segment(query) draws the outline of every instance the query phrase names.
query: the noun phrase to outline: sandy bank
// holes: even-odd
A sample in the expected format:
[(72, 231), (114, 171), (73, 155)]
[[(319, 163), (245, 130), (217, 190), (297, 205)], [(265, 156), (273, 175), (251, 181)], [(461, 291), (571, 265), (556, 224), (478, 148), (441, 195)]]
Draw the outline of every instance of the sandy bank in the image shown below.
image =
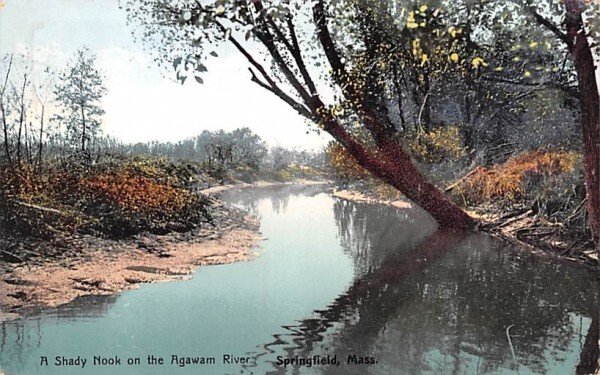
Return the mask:
[[(140, 284), (185, 279), (199, 266), (229, 263), (248, 260), (257, 255), (256, 249), (261, 239), (258, 220), (236, 209), (228, 208), (221, 203), (215, 203), (211, 210), (219, 214), (221, 224), (214, 227), (206, 226), (189, 232), (158, 235), (143, 233), (132, 238), (118, 241), (87, 236), (74, 236), (70, 241), (70, 248), (63, 254), (55, 258), (43, 258), (36, 261), (22, 263), (11, 268), (9, 272), (0, 274), (0, 321), (19, 317), (18, 313), (34, 308), (54, 307), (88, 295), (110, 295), (125, 290), (137, 288)], [(243, 183), (211, 187), (200, 192), (206, 195), (214, 195), (228, 190), (291, 185), (321, 185), (329, 182), (303, 180), (285, 183), (261, 181), (253, 184)]]
[(358, 191), (354, 190), (333, 190), (332, 195), (339, 198), (357, 202), (373, 204), (383, 204), (391, 206), (402, 209), (411, 208), (415, 207), (411, 201), (402, 199), (396, 200), (386, 200), (370, 197)]
[(212, 195), (220, 193), (226, 191), (234, 189), (261, 188), (276, 186), (297, 185), (313, 186), (314, 185), (323, 185), (330, 184), (331, 181), (302, 180), (295, 180), (290, 182), (281, 182), (259, 181), (252, 183), (239, 183), (223, 185), (214, 186), (200, 191), (200, 193), (207, 195)]
[(0, 320), (15, 317), (14, 312), (33, 307), (52, 307), (64, 304), (82, 296), (115, 294), (121, 291), (136, 288), (142, 283), (186, 279), (198, 266), (229, 263), (247, 260), (259, 254), (254, 251), (261, 238), (256, 230), (245, 228), (235, 228), (226, 232), (219, 238), (183, 242), (175, 236), (162, 236), (160, 240), (161, 252), (157, 254), (146, 251), (147, 244), (132, 242), (121, 244), (120, 248), (113, 251), (101, 249), (86, 254), (86, 259), (74, 259), (67, 265), (62, 262), (50, 262), (42, 266), (26, 265), (15, 268), (13, 272), (3, 275), (0, 279), (0, 305), (4, 314), (0, 314)]

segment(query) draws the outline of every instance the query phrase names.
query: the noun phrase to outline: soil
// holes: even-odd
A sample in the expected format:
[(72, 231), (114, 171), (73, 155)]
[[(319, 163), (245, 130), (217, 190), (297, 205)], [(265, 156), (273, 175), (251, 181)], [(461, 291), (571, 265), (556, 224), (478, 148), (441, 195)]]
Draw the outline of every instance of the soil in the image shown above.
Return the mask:
[[(502, 239), (535, 253), (553, 256), (572, 261), (590, 268), (598, 268), (598, 255), (591, 242), (584, 239), (583, 235), (566, 230), (559, 223), (552, 223), (536, 216), (532, 211), (525, 208), (513, 208), (510, 212), (498, 207), (471, 207), (466, 211), (481, 222), (480, 229), (494, 236)], [(384, 204), (402, 209), (414, 207), (414, 203), (406, 199), (392, 200), (371, 196), (355, 189), (345, 189), (341, 190), (333, 190), (333, 195), (340, 198), (358, 202), (374, 204)]]
[[(14, 319), (28, 310), (62, 305), (84, 296), (93, 295), (112, 295), (124, 290), (133, 289), (144, 283), (186, 279), (200, 266), (230, 263), (249, 260), (259, 255), (258, 246), (261, 239), (258, 220), (245, 212), (214, 199), (207, 209), (213, 220), (211, 225), (207, 224), (183, 233), (174, 232), (164, 235), (143, 233), (124, 240), (113, 240), (90, 235), (68, 234), (61, 233), (50, 241), (43, 241), (30, 238), (17, 238), (0, 235), (0, 252), (10, 244), (10, 255), (0, 253), (3, 259), (0, 263), (0, 321)], [(227, 190), (297, 184), (308, 185), (324, 184), (328, 182), (303, 180), (285, 183), (260, 181), (252, 184), (244, 183), (210, 187), (200, 191), (201, 194), (214, 196)]]

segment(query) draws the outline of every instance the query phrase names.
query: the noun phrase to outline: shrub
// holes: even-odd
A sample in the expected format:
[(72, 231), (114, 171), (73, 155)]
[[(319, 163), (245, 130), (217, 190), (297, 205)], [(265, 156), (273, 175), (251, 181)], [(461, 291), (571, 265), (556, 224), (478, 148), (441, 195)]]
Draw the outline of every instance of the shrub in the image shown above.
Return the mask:
[(195, 181), (200, 180), (201, 172), (190, 165), (178, 165), (157, 160), (153, 163), (149, 160), (112, 160), (108, 163), (91, 166), (70, 166), (68, 170), (57, 166), (48, 166), (38, 171), (28, 166), (0, 169), (0, 178), (4, 182), (0, 187), (0, 202), (3, 213), (0, 224), (5, 228), (15, 230), (25, 234), (46, 238), (58, 231), (96, 233), (117, 237), (133, 234), (146, 230), (157, 233), (164, 233), (174, 230), (187, 230), (210, 219), (205, 207), (208, 201), (193, 191)]
[(344, 147), (337, 143), (330, 143), (326, 151), (328, 161), (337, 176), (345, 180), (358, 180), (365, 179), (371, 176), (369, 172), (360, 166), (356, 161), (344, 148)]
[(459, 128), (455, 126), (442, 126), (427, 132), (423, 131), (415, 132), (410, 132), (404, 135), (405, 141), (413, 157), (421, 161), (429, 163), (437, 163), (447, 159), (456, 159), (466, 154)]
[(522, 200), (526, 197), (528, 186), (532, 184), (533, 179), (537, 177), (539, 182), (546, 181), (548, 177), (574, 171), (580, 157), (576, 152), (548, 151), (539, 150), (525, 152), (509, 159), (505, 163), (488, 168), (482, 166), (473, 174), (454, 189), (454, 193), (463, 197), (467, 204), (477, 204), (494, 200), (498, 200), (506, 202), (514, 202)]

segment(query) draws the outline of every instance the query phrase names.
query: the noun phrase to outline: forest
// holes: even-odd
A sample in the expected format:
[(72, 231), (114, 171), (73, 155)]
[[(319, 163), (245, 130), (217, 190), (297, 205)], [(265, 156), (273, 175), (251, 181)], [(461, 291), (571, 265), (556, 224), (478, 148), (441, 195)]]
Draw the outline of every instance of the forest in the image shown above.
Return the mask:
[[(0, 57), (0, 274), (5, 284), (25, 285), (16, 275), (26, 266), (86, 259), (96, 249), (133, 248), (168, 259), (178, 244), (224, 239), (233, 230), (257, 231), (258, 224), (239, 208), (224, 203), (217, 193), (230, 188), (326, 184), (337, 198), (405, 208), (420, 208), (437, 226), (433, 234), (406, 257), (364, 274), (368, 287), (358, 282), (322, 314), (334, 314), (363, 300), (378, 306), (382, 300), (365, 295), (371, 290), (379, 294), (425, 267), (420, 258), (425, 253), (429, 263), (443, 254), (441, 247), (456, 247), (472, 234), (486, 234), (527, 252), (567, 261), (597, 273), (600, 253), (600, 93), (597, 65), (600, 59), (600, 3), (589, 0), (418, 0), (218, 0), (214, 1), (119, 0), (119, 7), (136, 42), (168, 78), (186, 87), (203, 84), (213, 65), (231, 53), (243, 60), (247, 79), (305, 121), (306, 130), (327, 137), (327, 145), (321, 149), (289, 148), (265, 142), (250, 124), (241, 124), (234, 130), (207, 130), (203, 119), (198, 119), (197, 135), (177, 141), (124, 142), (104, 132), (106, 113), (102, 102), (108, 91), (95, 51), (82, 45), (63, 67), (51, 66), (30, 54), (8, 53)], [(592, 320), (576, 373), (594, 373), (598, 366), (598, 342), (597, 315)], [(40, 293), (11, 289), (0, 297), (11, 298), (6, 304), (11, 312), (45, 303)], [(132, 276), (126, 276), (112, 289), (96, 279), (76, 280), (87, 288), (76, 296), (105, 290), (123, 290)], [(342, 229), (351, 225), (347, 218), (361, 211), (350, 203), (336, 203), (334, 208)], [(340, 230), (343, 246), (353, 255), (349, 231)], [(505, 331), (515, 358), (507, 320)], [(380, 220), (375, 213), (363, 222)]]
[[(205, 60), (218, 58), (217, 48), (227, 44), (247, 60), (251, 80), (286, 103), (318, 131), (326, 132), (334, 139), (327, 150), (331, 166), (350, 180), (365, 178), (386, 184), (428, 212), (442, 228), (458, 229), (484, 228), (514, 240), (562, 254), (598, 258), (594, 250), (600, 229), (600, 120), (596, 64), (598, 45), (597, 3), (588, 1), (545, 1), (515, 0), (504, 2), (456, 1), (316, 1), (309, 6), (300, 3), (254, 1), (250, 4), (222, 1), (206, 5), (199, 2), (170, 3), (132, 0), (124, 3), (131, 23), (139, 26), (138, 38), (164, 67), (175, 69), (175, 77), (183, 83), (192, 76), (199, 84), (206, 71)], [(246, 45), (250, 41), (260, 46), (260, 50)]]

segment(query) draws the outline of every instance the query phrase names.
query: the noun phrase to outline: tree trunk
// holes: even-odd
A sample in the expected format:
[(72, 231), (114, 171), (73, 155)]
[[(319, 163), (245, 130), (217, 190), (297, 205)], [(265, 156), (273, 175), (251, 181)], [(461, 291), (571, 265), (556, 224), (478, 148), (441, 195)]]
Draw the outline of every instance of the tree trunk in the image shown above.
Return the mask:
[(565, 1), (567, 9), (567, 16), (565, 22), (567, 29), (567, 42), (577, 71), (580, 94), (584, 148), (584, 162), (587, 202), (588, 217), (594, 240), (598, 245), (600, 237), (600, 101), (595, 73), (595, 68), (593, 54), (585, 33), (581, 11), (578, 1), (570, 0)]
[(11, 54), (10, 58), (9, 63), (0, 95), (0, 114), (2, 117), (3, 130), (4, 140), (4, 149), (8, 164), (12, 164), (9, 144), (8, 131), (8, 125), (6, 117), (6, 109), (4, 105), (4, 98), (12, 66), (13, 58)]
[(471, 93), (468, 89), (465, 94), (464, 101), (464, 112), (463, 119), (464, 121), (462, 125), (463, 131), (464, 145), (467, 150), (470, 159), (472, 159), (474, 155), (475, 142), (475, 138), (472, 115), (471, 97)]
[(84, 106), (85, 105), (81, 104), (82, 125), (82, 136), (81, 151), (84, 152), (85, 152), (85, 148), (86, 132), (86, 124), (85, 117)]
[(17, 163), (20, 164), (21, 162), (21, 145), (22, 137), (23, 125), (25, 121), (25, 104), (24, 100), (25, 92), (27, 84), (27, 75), (25, 74), (21, 93), (20, 94), (19, 110), (20, 110), (19, 122), (19, 126), (17, 138)]
[(441, 228), (448, 228), (468, 230), (475, 228), (477, 222), (447, 197), (436, 187), (427, 181), (414, 164), (407, 153), (396, 143), (389, 141), (381, 146), (381, 153), (376, 154), (368, 150), (345, 131), (341, 125), (333, 118), (325, 118), (325, 130), (333, 136), (355, 159), (360, 165), (374, 175), (397, 189), (431, 215), (438, 223)]
[(43, 103), (41, 109), (40, 130), (39, 136), (38, 155), (38, 166), (42, 166), (41, 165), (43, 161), (43, 140), (44, 122), (45, 106)]
[(580, 354), (580, 359), (575, 371), (577, 375), (590, 374), (595, 374), (598, 367), (599, 349), (598, 341), (599, 337), (599, 319), (598, 321), (600, 311), (593, 311), (592, 320), (590, 325), (582, 348)]
[[(9, 165), (12, 163), (11, 158), (11, 156), (9, 144), (8, 125), (6, 119), (6, 113), (3, 102), (4, 101), (0, 102), (0, 109), (2, 117), (3, 126), (4, 144), (4, 149), (6, 158)], [(1, 101), (4, 98), (0, 98)]]

